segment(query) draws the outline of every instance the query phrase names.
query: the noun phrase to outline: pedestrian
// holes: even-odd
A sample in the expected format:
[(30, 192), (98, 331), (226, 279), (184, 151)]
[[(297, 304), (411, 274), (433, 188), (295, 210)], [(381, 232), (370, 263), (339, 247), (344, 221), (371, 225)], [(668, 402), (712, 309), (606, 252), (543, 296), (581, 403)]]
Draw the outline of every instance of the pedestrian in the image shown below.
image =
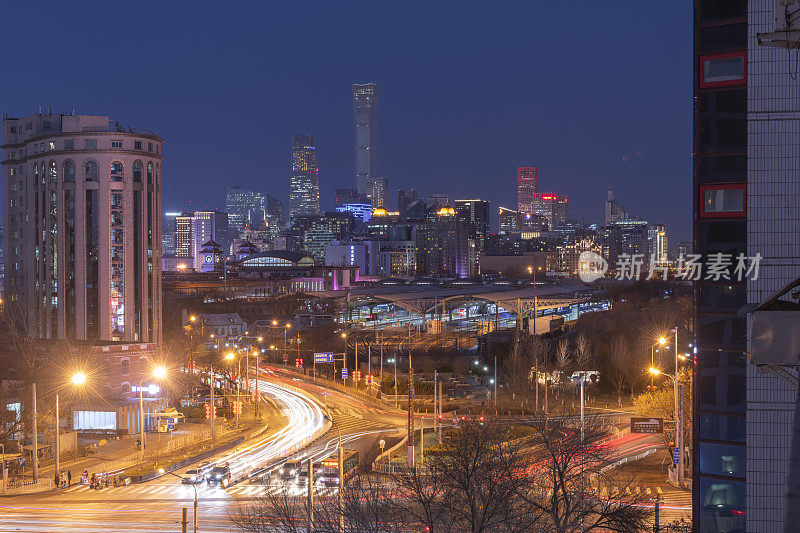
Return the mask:
[(71, 470), (68, 470), (67, 473), (67, 485), (68, 487), (71, 486), (71, 479), (72, 477)]
[(54, 485), (57, 489), (59, 486), (59, 477), (58, 472), (55, 472), (54, 477)]

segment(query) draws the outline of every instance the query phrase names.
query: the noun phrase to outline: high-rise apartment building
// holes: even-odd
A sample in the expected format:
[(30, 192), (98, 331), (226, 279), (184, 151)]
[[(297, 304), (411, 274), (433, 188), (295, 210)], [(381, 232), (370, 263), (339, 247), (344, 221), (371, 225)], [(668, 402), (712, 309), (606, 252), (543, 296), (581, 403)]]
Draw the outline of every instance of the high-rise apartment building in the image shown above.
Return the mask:
[[(715, 281), (704, 277), (695, 283), (694, 346), (696, 350), (693, 385), (692, 462), (693, 524), (699, 532), (758, 531), (781, 531), (750, 526), (748, 522), (760, 514), (750, 503), (750, 475), (747, 471), (747, 429), (751, 422), (747, 413), (748, 394), (746, 351), (746, 318), (737, 313), (747, 299), (747, 282), (733, 279)], [(748, 90), (746, 72), (763, 68), (760, 63), (748, 59), (748, 1), (695, 0), (694, 5), (694, 134), (693, 183), (694, 205), (694, 253), (702, 255), (705, 263), (712, 254), (748, 254), (747, 214), (743, 197), (748, 179), (747, 113)], [(773, 475), (773, 459), (764, 457), (770, 450), (751, 450), (755, 457), (762, 457), (756, 477), (764, 479)], [(761, 495), (759, 505), (773, 512), (781, 508), (778, 502), (783, 484), (773, 492)], [(717, 208), (716, 195), (737, 200)], [(772, 12), (760, 16), (772, 22)], [(773, 2), (766, 0), (757, 3), (772, 6)]]
[(378, 100), (379, 92), (378, 85), (373, 83), (353, 84), (354, 117), (355, 133), (355, 185), (359, 193), (368, 195), (368, 180), (378, 177), (377, 153), (377, 136)]
[(532, 213), (534, 208), (534, 196), (537, 191), (538, 177), (538, 167), (518, 167), (517, 190), (517, 210), (526, 213)]
[(290, 160), (290, 217), (319, 214), (320, 210), (318, 172), (314, 137), (307, 135), (295, 135), (292, 146)]
[(419, 194), (417, 190), (412, 188), (408, 190), (399, 190), (398, 195), (398, 211), (401, 215), (404, 214), (410, 204), (418, 200), (419, 200)]
[(27, 118), (3, 118), (3, 182), (6, 276), (6, 305), (19, 307), (26, 319), (30, 333), (37, 338), (106, 341), (161, 342), (161, 230), (160, 181), (163, 139), (154, 133), (125, 129), (103, 116), (38, 114)]
[(476, 247), (475, 242), (470, 236), (471, 230), (469, 225), (459, 220), (453, 207), (444, 206), (438, 210), (434, 219), (417, 225), (415, 234), (416, 240), (418, 274), (441, 277), (471, 277), (477, 273)]
[(175, 257), (184, 258), (192, 258), (194, 255), (194, 248), (193, 243), (194, 221), (192, 213), (183, 212), (175, 217), (175, 224), (176, 228), (175, 235)]
[(367, 190), (367, 195), (373, 208), (383, 207), (388, 208), (387, 202), (388, 186), (388, 178), (384, 177), (376, 177), (378, 178), (368, 179)]

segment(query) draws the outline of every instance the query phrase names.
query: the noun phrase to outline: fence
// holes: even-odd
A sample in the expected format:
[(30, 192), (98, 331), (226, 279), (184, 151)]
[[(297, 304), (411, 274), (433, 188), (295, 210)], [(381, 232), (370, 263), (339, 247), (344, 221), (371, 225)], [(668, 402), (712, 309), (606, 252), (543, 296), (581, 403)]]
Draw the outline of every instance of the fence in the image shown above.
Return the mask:
[(390, 457), (392, 453), (396, 451), (400, 448), (406, 445), (408, 440), (408, 433), (399, 442), (390, 448), (379, 455), (373, 462), (371, 467), (373, 471), (387, 472), (391, 465), (387, 463), (388, 464), (380, 464), (384, 456)]
[(53, 489), (53, 479), (47, 478), (40, 478), (37, 483), (30, 480), (25, 480), (14, 482), (8, 482), (6, 487), (5, 494), (18, 494), (39, 492), (46, 491)]

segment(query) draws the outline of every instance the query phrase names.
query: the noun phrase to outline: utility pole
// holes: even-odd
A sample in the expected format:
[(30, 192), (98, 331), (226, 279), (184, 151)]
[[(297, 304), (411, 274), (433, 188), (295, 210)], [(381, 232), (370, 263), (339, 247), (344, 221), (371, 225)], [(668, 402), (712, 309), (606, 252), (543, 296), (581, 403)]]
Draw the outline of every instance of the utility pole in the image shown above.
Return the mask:
[(213, 362), (210, 366), (210, 409), (211, 431), (211, 438), (213, 442), (215, 439), (215, 418), (216, 414), (215, 397), (215, 388), (213, 366)]
[(679, 487), (684, 488), (684, 453), (683, 430), (683, 405), (682, 384), (679, 384), (678, 347), (678, 329), (676, 325), (674, 332), (675, 370), (675, 389), (676, 399), (675, 403), (676, 409), (676, 443), (679, 449), (678, 475)]
[[(313, 458), (309, 456), (308, 461), (308, 479), (307, 496), (308, 518), (308, 533), (312, 533), (314, 529), (313, 494), (314, 481)], [(342, 485), (340, 477), (340, 491)]]
[[(442, 409), (442, 404), (443, 396), (442, 392), (443, 388), (443, 384), (438, 382), (439, 403), (438, 401), (439, 407), (439, 411), (441, 415)], [(442, 442), (442, 430), (443, 428), (441, 422), (438, 427), (438, 441), (440, 445)]]
[(32, 422), (33, 428), (33, 446), (32, 450), (33, 470), (33, 479), (34, 483), (38, 482), (38, 438), (37, 415), (36, 382), (32, 383), (32, 398), (33, 418)]
[(414, 430), (413, 407), (412, 399), (413, 393), (413, 370), (411, 366), (410, 354), (409, 356), (409, 369), (408, 412), (407, 432), (408, 438), (408, 456), (407, 461), (410, 468), (414, 467), (415, 452), (414, 447)]
[(437, 405), (438, 387), (438, 373), (436, 369), (434, 372), (434, 389), (433, 393), (434, 399), (433, 404), (434, 416), (434, 420), (433, 424), (434, 434), (436, 434), (438, 430), (438, 409)]
[(338, 451), (338, 460), (339, 480), (338, 501), (339, 523), (339, 532), (344, 533), (345, 529), (344, 524), (344, 509), (343, 500), (344, 480), (343, 457), (343, 450), (340, 440)]
[(654, 520), (654, 525), (653, 529), (654, 533), (660, 533), (660, 497), (657, 496), (655, 499), (654, 508), (655, 513)]
[(60, 432), (59, 409), (59, 394), (57, 389), (56, 393), (55, 404), (55, 434), (56, 446), (55, 469), (55, 475), (59, 475), (60, 471)]
[(188, 533), (188, 508), (186, 507), (182, 507), (182, 512), (181, 529), (182, 533)]

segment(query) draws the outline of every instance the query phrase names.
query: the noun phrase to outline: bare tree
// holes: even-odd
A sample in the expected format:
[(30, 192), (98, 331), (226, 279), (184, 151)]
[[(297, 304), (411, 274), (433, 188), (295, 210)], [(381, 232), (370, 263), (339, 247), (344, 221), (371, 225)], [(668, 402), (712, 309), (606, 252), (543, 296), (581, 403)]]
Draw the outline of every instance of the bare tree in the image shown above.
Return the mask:
[(622, 390), (628, 381), (628, 377), (627, 366), (631, 364), (629, 357), (627, 342), (625, 338), (621, 335), (616, 335), (613, 340), (610, 347), (611, 351), (608, 362), (607, 369), (607, 373), (609, 380), (617, 391), (618, 403), (621, 404), (622, 394)]
[(579, 332), (575, 341), (574, 347), (576, 363), (579, 367), (580, 370), (588, 370), (588, 366), (592, 363), (592, 358), (594, 355), (592, 352), (592, 348), (588, 337), (583, 332)]
[(510, 352), (503, 361), (502, 367), (506, 383), (510, 385), (512, 392), (512, 397), (516, 400), (518, 395), (522, 396), (520, 404), (524, 404), (526, 400), (529, 387), (530, 373), (531, 369), (530, 354), (523, 344), (526, 343), (517, 332), (514, 339)]
[(598, 495), (589, 482), (590, 477), (600, 487), (613, 485), (609, 475), (601, 468), (611, 460), (611, 452), (607, 447), (596, 444), (605, 434), (600, 421), (590, 418), (585, 425), (584, 439), (577, 428), (565, 425), (535, 428), (531, 437), (530, 460), (537, 468), (529, 469), (526, 484), (520, 494), (529, 508), (539, 516), (541, 530), (562, 533), (601, 531), (611, 531), (623, 533), (634, 533), (646, 530), (650, 510), (642, 506), (644, 496), (630, 495), (625, 494), (626, 483), (614, 479), (613, 486), (622, 486), (622, 492), (610, 498)]

